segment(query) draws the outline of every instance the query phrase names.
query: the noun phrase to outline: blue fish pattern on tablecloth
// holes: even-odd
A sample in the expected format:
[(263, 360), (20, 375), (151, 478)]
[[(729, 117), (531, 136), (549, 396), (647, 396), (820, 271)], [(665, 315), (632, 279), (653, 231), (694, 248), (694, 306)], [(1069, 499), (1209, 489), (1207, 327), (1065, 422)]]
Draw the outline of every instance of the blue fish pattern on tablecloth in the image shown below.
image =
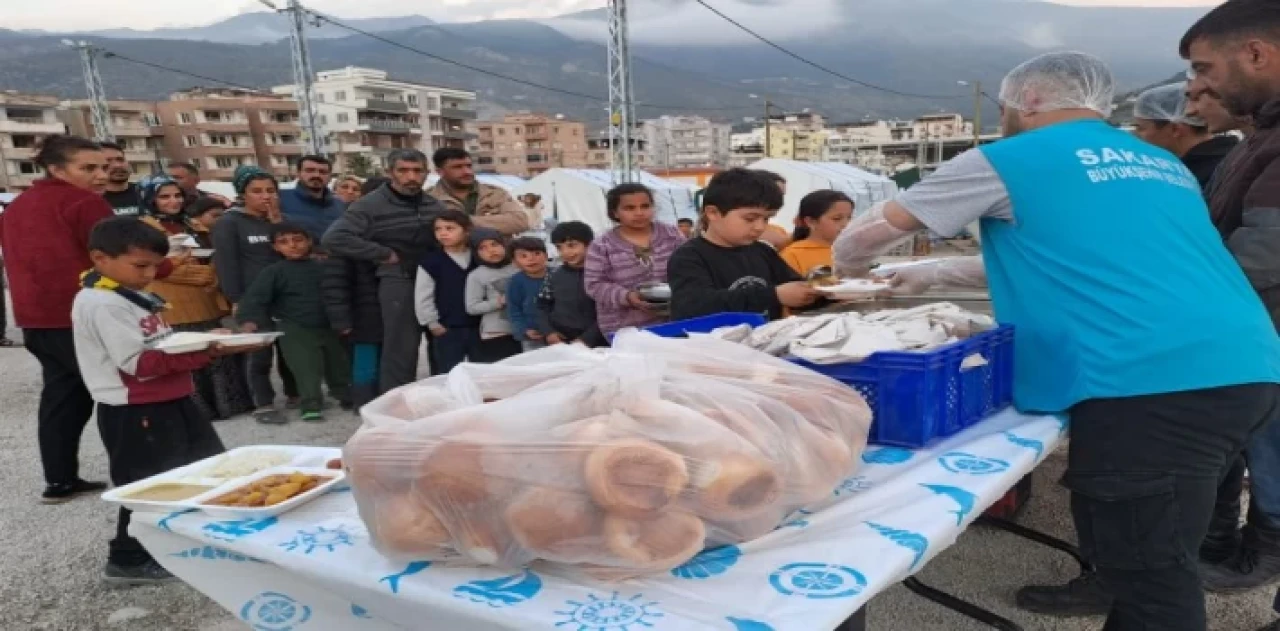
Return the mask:
[(350, 607), (351, 613), (355, 617), (365, 619), (373, 619), (373, 617), (365, 608), (352, 603)]
[(472, 581), (454, 588), (453, 592), (455, 597), (467, 599), (473, 602), (486, 604), (491, 607), (500, 608), (523, 603), (535, 597), (542, 590), (543, 584), (540, 576), (526, 569), (523, 573), (493, 579)]
[(954, 486), (930, 484), (921, 484), (924, 488), (928, 489), (936, 494), (946, 496), (955, 501), (958, 506), (958, 510), (951, 512), (957, 516), (957, 526), (962, 525), (965, 518), (972, 513), (976, 500), (976, 496), (971, 492)]
[(219, 560), (225, 560), (235, 562), (250, 562), (263, 563), (260, 560), (221, 548), (213, 546), (203, 546), (180, 551), (168, 555), (174, 557), (188, 559)]
[(1043, 455), (1044, 445), (1042, 441), (1023, 437), (1006, 430), (1003, 434), (1009, 442), (1021, 447), (1032, 450), (1036, 453), (1036, 461), (1038, 462)]
[(215, 522), (204, 525), (203, 530), (206, 535), (216, 539), (227, 541), (235, 541), (264, 531), (278, 523), (278, 517), (273, 516), (260, 519), (250, 519)]
[(771, 625), (756, 620), (732, 617), (727, 617), (726, 620), (733, 624), (735, 631), (775, 631)]
[(171, 513), (158, 521), (157, 523), (157, 527), (168, 532), (173, 532), (169, 524), (172, 521), (184, 515), (191, 513), (196, 512), (196, 509), (185, 509)]
[(916, 532), (893, 528), (870, 522), (864, 522), (871, 528), (894, 543), (911, 551), (914, 556), (910, 569), (915, 569), (926, 553), (928, 548), (928, 539)]
[(910, 460), (913, 456), (913, 452), (904, 448), (894, 447), (881, 447), (863, 453), (862, 460), (867, 463), (874, 464), (895, 465), (904, 463)]
[(399, 594), (400, 581), (404, 578), (422, 572), (430, 567), (432, 563), (428, 561), (416, 561), (408, 564), (405, 569), (398, 573), (382, 577), (378, 582), (386, 582), (390, 590), (393, 594)]

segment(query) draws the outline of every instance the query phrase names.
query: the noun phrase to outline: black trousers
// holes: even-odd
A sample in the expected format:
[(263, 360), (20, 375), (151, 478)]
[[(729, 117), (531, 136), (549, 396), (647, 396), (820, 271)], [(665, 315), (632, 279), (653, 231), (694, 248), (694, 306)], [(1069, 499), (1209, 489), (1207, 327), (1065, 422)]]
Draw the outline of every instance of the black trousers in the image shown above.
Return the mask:
[(78, 454), (82, 433), (93, 412), (93, 401), (82, 379), (76, 359), (72, 329), (23, 329), (25, 348), (41, 363), (43, 383), (38, 412), (38, 439), (45, 480), (49, 484), (66, 484), (78, 480)]
[(1280, 385), (1258, 384), (1148, 396), (1084, 401), (1071, 409), (1069, 466), (1064, 480), (1071, 493), (1071, 507), (1082, 553), (1094, 566), (1114, 600), (1103, 631), (1205, 631), (1206, 625), (1205, 602), (1197, 567), (1198, 551), (1208, 529), (1219, 485), (1236, 460), (1250, 434), (1275, 418), (1280, 408)]
[[(119, 406), (97, 405), (97, 422), (108, 456), (112, 484), (122, 486), (226, 451), (211, 422), (187, 396), (178, 400), (160, 403)], [(147, 562), (151, 557), (138, 541), (127, 533), (131, 510), (120, 508), (116, 536), (109, 544), (109, 562), (117, 565), (134, 566)]]
[(447, 329), (445, 334), (439, 337), (429, 336), (432, 341), (432, 355), (435, 359), (431, 374), (446, 374), (469, 357), (474, 361), (480, 361), (475, 358), (481, 342), (478, 327), (455, 327)]
[(475, 363), (494, 363), (522, 353), (523, 349), (520, 342), (510, 335), (506, 335), (495, 338), (481, 339), (469, 359)]

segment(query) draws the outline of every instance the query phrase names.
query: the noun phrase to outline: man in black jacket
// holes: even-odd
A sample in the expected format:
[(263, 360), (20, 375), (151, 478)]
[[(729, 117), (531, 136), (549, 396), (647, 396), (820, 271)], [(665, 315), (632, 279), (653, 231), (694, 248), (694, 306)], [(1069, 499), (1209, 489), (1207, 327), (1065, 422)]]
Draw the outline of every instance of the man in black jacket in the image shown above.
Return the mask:
[(1148, 90), (1139, 95), (1134, 105), (1134, 121), (1137, 135), (1145, 141), (1169, 151), (1180, 158), (1196, 177), (1202, 191), (1206, 189), (1219, 164), (1236, 144), (1238, 140), (1229, 136), (1214, 136), (1205, 121), (1187, 114), (1187, 97), (1185, 84), (1179, 83), (1162, 86)]
[(415, 381), (422, 334), (414, 309), (414, 293), (417, 264), (426, 252), (437, 247), (433, 231), (433, 219), (445, 206), (422, 190), (428, 172), (427, 159), (419, 150), (399, 149), (388, 156), (390, 182), (352, 203), (343, 216), (335, 222), (324, 236), (323, 245), (330, 255), (375, 264), (384, 333), (379, 375), (380, 388), (382, 392)]

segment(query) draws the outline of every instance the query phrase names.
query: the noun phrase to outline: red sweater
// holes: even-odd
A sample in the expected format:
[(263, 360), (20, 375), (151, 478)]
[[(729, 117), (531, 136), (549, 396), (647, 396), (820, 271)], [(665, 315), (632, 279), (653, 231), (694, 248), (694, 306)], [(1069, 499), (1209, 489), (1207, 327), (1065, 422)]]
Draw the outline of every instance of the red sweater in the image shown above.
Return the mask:
[(0, 215), (0, 241), (11, 293), (16, 324), (19, 328), (42, 329), (71, 329), (71, 306), (80, 287), (79, 275), (92, 266), (88, 253), (89, 234), (96, 222), (114, 215), (112, 208), (101, 196), (54, 178), (46, 178), (37, 181), (30, 189), (22, 193)]

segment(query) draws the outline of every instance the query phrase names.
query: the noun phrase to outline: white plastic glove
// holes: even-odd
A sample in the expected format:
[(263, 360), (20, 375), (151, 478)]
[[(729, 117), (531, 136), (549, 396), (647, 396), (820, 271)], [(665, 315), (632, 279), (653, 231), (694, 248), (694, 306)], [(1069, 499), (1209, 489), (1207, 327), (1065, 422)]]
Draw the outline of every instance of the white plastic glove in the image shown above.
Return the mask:
[(884, 209), (887, 202), (879, 202), (865, 213), (854, 218), (835, 240), (832, 247), (835, 271), (841, 277), (860, 277), (865, 275), (872, 262), (884, 252), (911, 238), (916, 232), (902, 230), (892, 225), (884, 216)]
[(895, 295), (918, 295), (936, 286), (944, 286), (974, 288), (987, 288), (987, 282), (984, 263), (981, 256), (943, 258), (930, 263), (904, 268), (890, 276), (891, 292)]

